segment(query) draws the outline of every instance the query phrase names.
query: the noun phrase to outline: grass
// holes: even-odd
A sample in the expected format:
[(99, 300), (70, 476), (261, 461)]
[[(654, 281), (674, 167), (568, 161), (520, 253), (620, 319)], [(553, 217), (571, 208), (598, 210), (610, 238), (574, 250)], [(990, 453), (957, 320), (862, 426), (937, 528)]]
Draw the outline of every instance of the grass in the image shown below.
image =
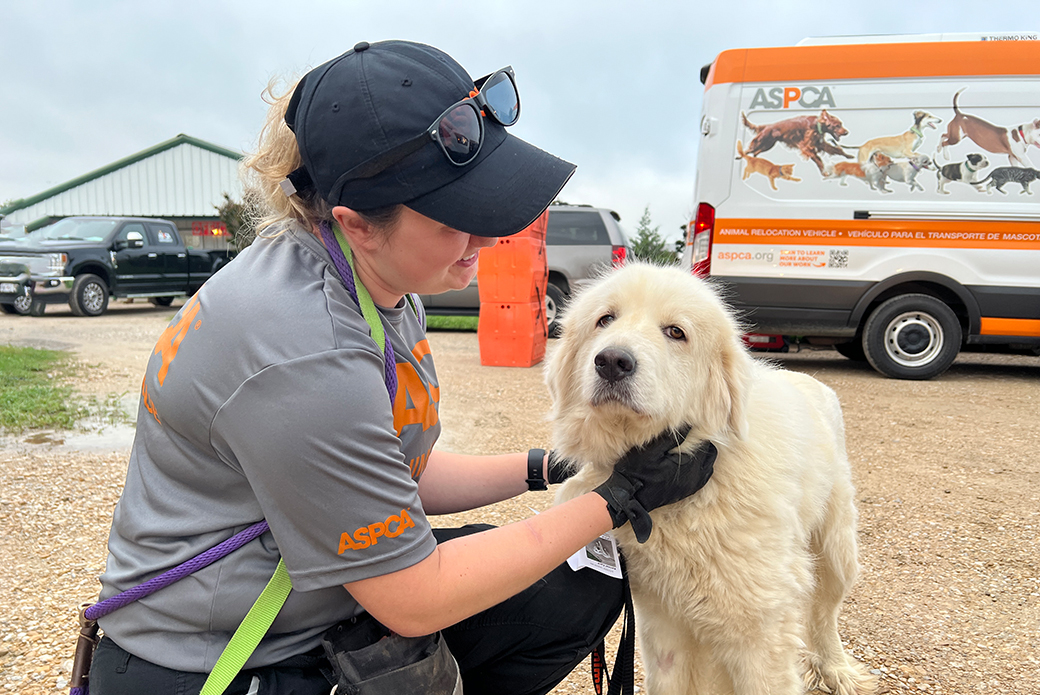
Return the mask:
[(131, 423), (132, 419), (126, 414), (120, 404), (123, 395), (111, 394), (103, 398), (92, 396), (85, 398), (76, 393), (67, 383), (76, 376), (77, 365), (71, 355), (58, 351), (0, 346), (0, 431), (12, 433), (44, 429), (68, 430), (88, 428), (100, 429), (106, 426)]
[(427, 325), (428, 329), (433, 330), (463, 331), (476, 331), (478, 326), (478, 316), (457, 316), (427, 315)]
[(71, 387), (63, 384), (72, 374), (72, 360), (70, 356), (59, 351), (0, 346), (0, 429), (11, 432), (20, 432), (31, 429), (73, 429), (79, 421), (90, 413), (82, 402), (75, 396)]

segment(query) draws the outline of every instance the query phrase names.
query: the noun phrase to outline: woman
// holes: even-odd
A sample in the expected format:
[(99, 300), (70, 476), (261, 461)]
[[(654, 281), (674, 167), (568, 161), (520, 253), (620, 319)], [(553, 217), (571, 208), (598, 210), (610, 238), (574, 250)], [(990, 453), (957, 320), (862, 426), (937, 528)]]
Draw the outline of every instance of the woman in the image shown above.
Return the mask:
[(575, 167), (506, 133), (520, 109), (510, 68), (477, 83), (449, 56), (426, 45), (394, 41), (364, 44), (305, 75), (292, 94), (274, 101), (256, 153), (247, 160), (271, 214), (261, 238), (213, 278), (186, 304), (159, 341), (144, 378), (138, 428), (123, 495), (114, 513), (102, 599), (125, 590), (222, 542), (262, 518), (271, 530), (220, 561), (99, 620), (105, 635), (95, 654), (90, 682), (93, 694), (196, 692), (282, 558), (294, 588), (271, 627), (227, 692), (328, 693), (330, 686), (321, 638), (333, 625), (360, 615), (405, 638), (443, 632), (468, 693), (548, 692), (601, 640), (620, 612), (620, 582), (591, 573), (558, 568), (568, 556), (606, 531), (697, 490), (710, 477), (712, 456), (678, 467), (672, 432), (625, 457), (602, 488), (522, 522), (495, 529), (432, 532), (426, 516), (472, 509), (545, 486), (546, 457), (535, 455), (465, 456), (437, 452), (439, 388), (421, 306), (411, 293), (436, 293), (465, 287), (475, 275), (478, 251), (534, 222), (560, 190)]

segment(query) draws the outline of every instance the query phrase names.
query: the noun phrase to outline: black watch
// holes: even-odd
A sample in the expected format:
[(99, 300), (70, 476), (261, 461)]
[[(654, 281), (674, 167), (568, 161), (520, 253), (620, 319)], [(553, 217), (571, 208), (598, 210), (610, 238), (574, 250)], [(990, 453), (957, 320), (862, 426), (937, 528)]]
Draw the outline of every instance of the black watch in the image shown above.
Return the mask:
[(529, 491), (544, 491), (548, 489), (544, 475), (544, 464), (545, 450), (541, 449), (531, 449), (528, 453), (528, 476), (526, 480)]

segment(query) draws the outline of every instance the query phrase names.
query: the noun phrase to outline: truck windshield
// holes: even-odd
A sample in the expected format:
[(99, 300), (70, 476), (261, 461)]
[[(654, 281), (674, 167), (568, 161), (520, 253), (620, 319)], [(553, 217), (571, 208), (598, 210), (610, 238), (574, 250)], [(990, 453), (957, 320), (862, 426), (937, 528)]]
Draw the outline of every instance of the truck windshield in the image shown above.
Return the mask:
[(31, 233), (35, 240), (76, 240), (101, 242), (109, 235), (118, 223), (118, 220), (67, 218)]

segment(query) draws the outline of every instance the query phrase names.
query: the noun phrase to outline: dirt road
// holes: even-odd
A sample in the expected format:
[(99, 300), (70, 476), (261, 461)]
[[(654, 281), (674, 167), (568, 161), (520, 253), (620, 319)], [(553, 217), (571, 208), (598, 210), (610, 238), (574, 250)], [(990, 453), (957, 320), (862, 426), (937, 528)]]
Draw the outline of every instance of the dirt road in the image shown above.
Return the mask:
[[(977, 693), (1040, 693), (1040, 433), (1040, 358), (963, 354), (945, 376), (930, 382), (891, 381), (830, 351), (771, 355), (785, 368), (809, 373), (838, 391), (845, 411), (848, 444), (859, 500), (862, 575), (842, 614), (842, 634), (849, 650), (881, 676), (882, 692)], [(95, 597), (109, 520), (125, 471), (126, 451), (83, 451), (30, 443), (8, 437), (0, 454), (0, 590), (9, 598), (0, 618), (0, 687), (18, 693), (52, 693), (68, 680), (77, 603)], [(441, 382), (442, 446), (465, 453), (498, 453), (548, 445), (549, 430), (543, 419), (548, 403), (540, 369), (481, 368), (475, 333), (432, 333), (429, 337)], [(79, 388), (90, 395), (137, 394), (145, 361), (157, 337), (175, 310), (121, 302), (97, 320), (76, 318), (52, 307), (42, 319), (0, 316), (0, 343), (70, 349), (86, 364)], [(479, 512), (435, 519), (439, 525), (479, 520), (502, 525), (548, 507), (551, 493), (530, 493)], [(553, 692), (593, 692), (583, 667)]]

